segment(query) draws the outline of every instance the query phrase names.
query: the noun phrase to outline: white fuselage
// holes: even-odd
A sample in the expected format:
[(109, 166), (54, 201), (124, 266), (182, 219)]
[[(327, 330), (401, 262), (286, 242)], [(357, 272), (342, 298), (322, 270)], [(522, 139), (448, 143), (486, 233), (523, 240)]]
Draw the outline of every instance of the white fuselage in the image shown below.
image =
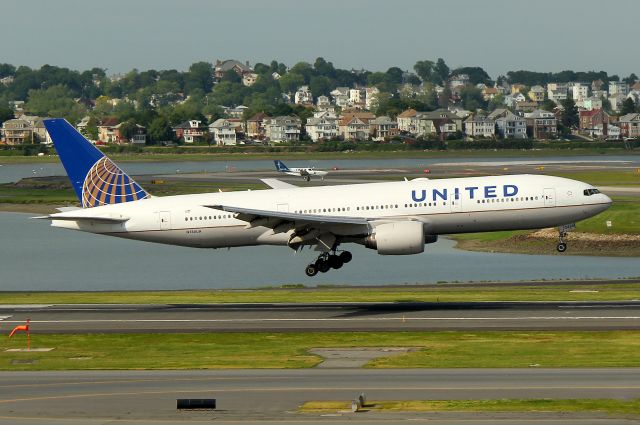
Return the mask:
[[(425, 234), (432, 235), (550, 227), (572, 223), (595, 215), (609, 207), (611, 200), (605, 195), (599, 193), (588, 196), (584, 193), (591, 185), (577, 181), (558, 177), (530, 175), (499, 176), (430, 180), (424, 179), (396, 182), (298, 188), (156, 197), (130, 202), (73, 211), (73, 216), (86, 216), (124, 217), (128, 219), (120, 223), (80, 220), (57, 220), (52, 216), (52, 226), (154, 242), (194, 247), (213, 248), (258, 245), (288, 245), (292, 231), (279, 232), (271, 227), (250, 226), (230, 213), (206, 206), (221, 205), (295, 214), (366, 219), (375, 227), (376, 223), (403, 220), (422, 221)], [(334, 234), (361, 236), (362, 226), (336, 223)], [(68, 213), (60, 213), (55, 216), (63, 216)]]
[(316, 170), (313, 168), (289, 168), (288, 171), (280, 171), (288, 175), (299, 176), (313, 176), (324, 177), (329, 173), (326, 171)]

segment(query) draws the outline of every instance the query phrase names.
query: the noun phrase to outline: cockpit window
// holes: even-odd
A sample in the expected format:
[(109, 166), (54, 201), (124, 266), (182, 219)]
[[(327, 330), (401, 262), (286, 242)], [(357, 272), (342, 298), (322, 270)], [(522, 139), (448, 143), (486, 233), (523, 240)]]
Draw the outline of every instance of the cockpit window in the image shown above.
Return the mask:
[(585, 189), (583, 192), (585, 196), (589, 196), (594, 195), (600, 193), (599, 190), (594, 188), (589, 188), (591, 189)]

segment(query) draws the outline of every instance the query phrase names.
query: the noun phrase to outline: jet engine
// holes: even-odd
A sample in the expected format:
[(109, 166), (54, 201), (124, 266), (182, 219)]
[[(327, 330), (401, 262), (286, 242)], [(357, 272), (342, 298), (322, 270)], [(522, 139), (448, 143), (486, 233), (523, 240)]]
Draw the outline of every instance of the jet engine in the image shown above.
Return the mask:
[(402, 222), (385, 223), (376, 226), (373, 233), (364, 239), (364, 245), (368, 248), (377, 250), (378, 254), (383, 255), (400, 255), (416, 254), (424, 252), (424, 243), (432, 243), (437, 241), (437, 235), (429, 235), (425, 236), (422, 223), (417, 221), (404, 221)]

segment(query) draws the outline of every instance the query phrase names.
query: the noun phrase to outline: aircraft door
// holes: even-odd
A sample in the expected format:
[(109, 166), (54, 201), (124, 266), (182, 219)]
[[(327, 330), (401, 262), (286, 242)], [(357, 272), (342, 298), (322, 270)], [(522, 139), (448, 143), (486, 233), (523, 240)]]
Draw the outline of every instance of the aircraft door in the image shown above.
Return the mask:
[(545, 188), (543, 192), (544, 202), (545, 207), (555, 207), (556, 203), (555, 198), (555, 189), (553, 188)]
[(157, 214), (159, 215), (160, 230), (170, 230), (171, 228), (171, 216), (169, 211), (161, 211)]

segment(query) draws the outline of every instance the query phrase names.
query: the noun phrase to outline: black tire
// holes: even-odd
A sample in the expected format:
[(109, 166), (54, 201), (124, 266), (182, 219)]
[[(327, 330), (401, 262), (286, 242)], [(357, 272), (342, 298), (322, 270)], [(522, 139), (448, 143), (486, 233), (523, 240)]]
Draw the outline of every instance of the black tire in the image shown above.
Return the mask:
[(304, 177), (304, 180), (308, 182), (310, 181), (310, 175), (309, 177), (308, 175)]
[(565, 243), (559, 243), (557, 246), (557, 251), (561, 253), (565, 252), (567, 249), (567, 244)]
[(329, 271), (331, 267), (328, 261), (326, 261), (322, 259), (318, 259), (315, 264), (315, 266), (319, 272), (324, 273), (328, 272)]
[(311, 277), (315, 276), (318, 272), (318, 269), (314, 263), (307, 265), (305, 269), (305, 272), (307, 276)]
[(338, 255), (331, 255), (328, 262), (333, 269), (340, 269), (343, 265), (344, 264), (340, 256)]
[(344, 264), (349, 263), (352, 259), (352, 254), (348, 251), (343, 251), (339, 256), (343, 263)]

